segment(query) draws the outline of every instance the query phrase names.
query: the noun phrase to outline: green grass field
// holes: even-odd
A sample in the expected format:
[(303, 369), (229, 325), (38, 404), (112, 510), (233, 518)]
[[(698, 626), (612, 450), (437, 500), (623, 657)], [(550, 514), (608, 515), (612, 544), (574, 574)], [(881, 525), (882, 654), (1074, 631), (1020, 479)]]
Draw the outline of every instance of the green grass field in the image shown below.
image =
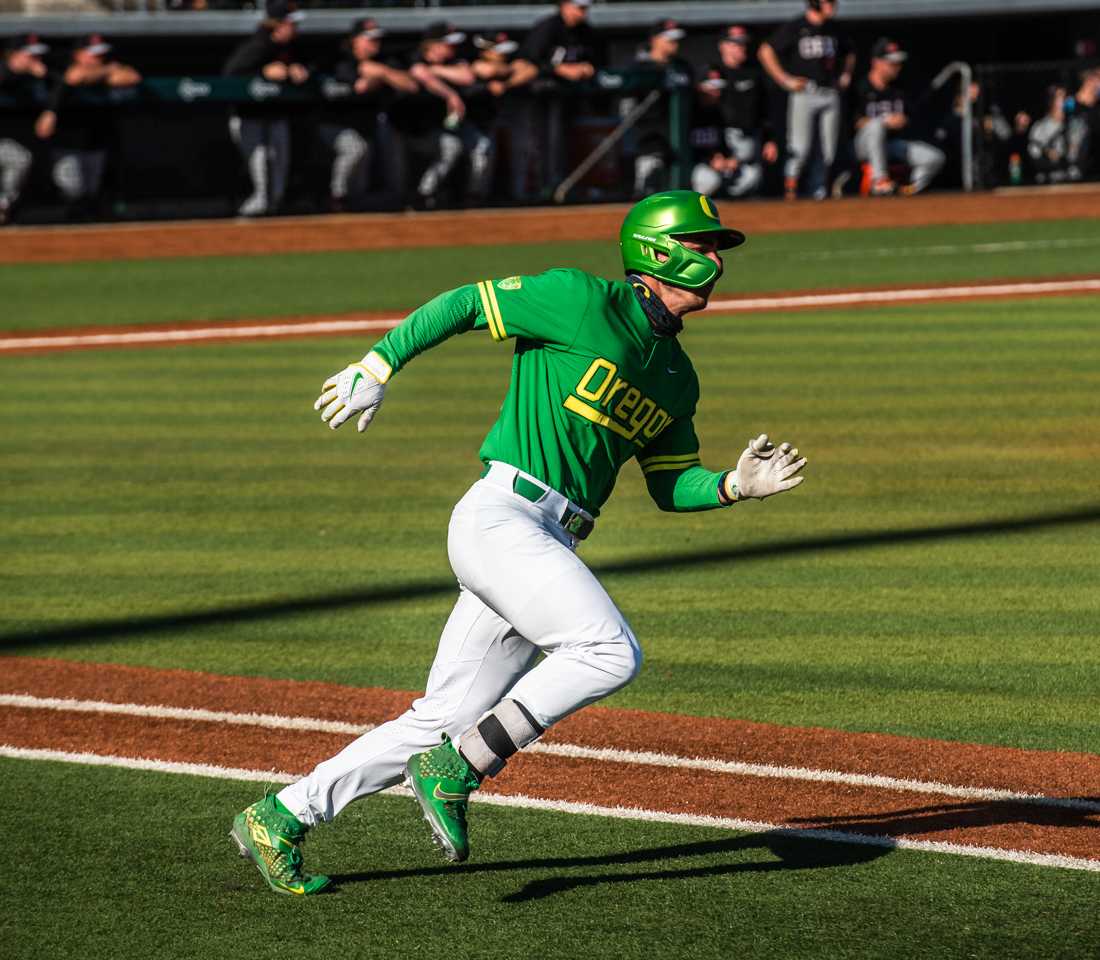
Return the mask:
[[(238, 861), (225, 834), (225, 813), (251, 802), (256, 786), (196, 778), (6, 760), (0, 771), (26, 804), (10, 860), (0, 929), (7, 957), (118, 956), (141, 958), (363, 957), (548, 958), (759, 957), (893, 959), (905, 957), (1042, 958), (1086, 957), (1075, 946), (1095, 943), (1095, 906), (1100, 877), (965, 858), (902, 852), (658, 824), (607, 825), (601, 818), (479, 808), (473, 835), (483, 855), (460, 867), (440, 865), (408, 800), (379, 798), (351, 807), (331, 828), (317, 833), (307, 847), (310, 859), (325, 863), (339, 879), (341, 892), (304, 901), (262, 893), (254, 869)], [(42, 869), (43, 864), (64, 864), (64, 876)]]
[[(145, 260), (0, 266), (4, 330), (115, 324), (158, 323), (411, 308), (444, 289), (486, 277), (536, 272), (559, 265), (577, 265), (611, 277), (621, 271), (614, 243), (579, 242), (361, 252)], [(1031, 277), (1095, 272), (1100, 243), (1100, 224), (1093, 219), (1030, 223), (758, 235), (728, 261), (728, 278), (718, 290), (725, 293), (959, 281), (984, 278)]]
[[(794, 494), (713, 514), (659, 514), (631, 464), (583, 552), (631, 620), (648, 656), (641, 678), (610, 701), (614, 706), (1100, 753), (1100, 489), (1100, 298), (1057, 298), (688, 320), (684, 343), (699, 372), (703, 399), (696, 422), (707, 465), (732, 465), (748, 437), (763, 430), (796, 441), (808, 457), (807, 482)], [(0, 651), (419, 690), (455, 589), (443, 545), (449, 509), (480, 470), (476, 452), (506, 386), (510, 349), (471, 334), (447, 343), (400, 374), (368, 435), (324, 430), (311, 406), (323, 378), (363, 353), (370, 339), (353, 338), (53, 354), (0, 358)], [(438, 870), (407, 802), (381, 799), (351, 813), (309, 848), (335, 872), (365, 874), (316, 904), (272, 902), (221, 835), (254, 786), (11, 760), (0, 764), (16, 791), (14, 900), (0, 927), (15, 956), (241, 956), (284, 951), (300, 956), (407, 956), (456, 931), (464, 956), (1096, 957), (1096, 875), (910, 853), (879, 854), (709, 831), (497, 809), (478, 812), (485, 861), (459, 871)], [(609, 249), (575, 244), (437, 253), (346, 254), (130, 263), (0, 267), (7, 329), (394, 308), (416, 304), (426, 261), (433, 287), (565, 262), (612, 274)], [(1092, 272), (1100, 225), (1065, 223), (761, 237), (732, 261), (724, 292)], [(974, 244), (1038, 241), (1054, 246), (980, 252)]]

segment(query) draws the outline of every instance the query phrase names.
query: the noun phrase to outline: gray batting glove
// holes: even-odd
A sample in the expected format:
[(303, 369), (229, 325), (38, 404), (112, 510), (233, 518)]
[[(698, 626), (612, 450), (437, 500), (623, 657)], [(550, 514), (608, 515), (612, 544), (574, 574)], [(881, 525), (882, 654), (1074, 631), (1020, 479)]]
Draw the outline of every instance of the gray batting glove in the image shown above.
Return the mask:
[(321, 419), (335, 430), (354, 415), (359, 414), (358, 431), (363, 433), (370, 424), (381, 405), (385, 390), (385, 384), (391, 373), (390, 365), (373, 351), (361, 361), (350, 365), (325, 381), (321, 394), (314, 404), (314, 410), (322, 410)]
[(798, 459), (798, 450), (789, 443), (784, 442), (777, 449), (765, 433), (755, 439), (751, 440), (739, 459), (736, 470), (736, 491), (738, 499), (756, 498), (761, 499), (791, 489), (803, 482), (804, 477), (795, 476), (806, 464), (806, 458)]

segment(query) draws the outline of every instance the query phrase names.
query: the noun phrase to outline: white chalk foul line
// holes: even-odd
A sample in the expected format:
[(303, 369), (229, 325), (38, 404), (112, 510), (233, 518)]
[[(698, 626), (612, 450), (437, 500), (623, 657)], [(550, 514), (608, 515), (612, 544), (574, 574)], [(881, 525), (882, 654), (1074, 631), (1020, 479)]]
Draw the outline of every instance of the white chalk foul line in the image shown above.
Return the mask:
[(204, 328), (182, 329), (169, 328), (113, 333), (31, 336), (0, 338), (0, 351), (8, 351), (49, 348), (133, 345), (151, 345), (231, 339), (249, 340), (310, 334), (323, 334), (391, 329), (401, 322), (401, 317), (353, 320), (355, 319), (260, 324), (243, 326), (216, 326)]
[[(388, 330), (398, 325), (403, 317), (257, 324), (244, 326), (179, 329), (164, 328), (128, 332), (0, 337), (0, 353), (41, 349), (171, 344), (229, 340), (253, 340), (294, 336)], [(732, 299), (712, 302), (702, 313), (719, 313), (882, 304), (993, 297), (1100, 292), (1100, 279), (1022, 282), (1018, 283), (859, 291)]]
[(853, 291), (773, 297), (747, 298), (711, 302), (704, 312), (729, 312), (759, 310), (775, 310), (805, 307), (823, 307), (927, 301), (954, 298), (975, 299), (985, 297), (1021, 296), (1060, 293), (1100, 291), (1100, 279), (1082, 279), (1078, 280), (1022, 282), (1014, 283), (883, 290)]
[(0, 706), (79, 712), (86, 712), (190, 721), (216, 722), (232, 724), (258, 726), (273, 729), (289, 729), (314, 732), (360, 735), (374, 726), (312, 718), (294, 717), (274, 714), (216, 711), (199, 708), (183, 708), (166, 706), (59, 698), (44, 698), (21, 694), (0, 694)]
[[(786, 837), (955, 855), (1100, 873), (1100, 860), (1018, 850), (828, 830), (794, 828), (768, 822), (666, 812), (662, 811), (540, 799), (526, 796), (476, 793), (470, 799), (480, 804), (637, 821), (666, 823), (713, 828), (748, 833), (768, 833)], [(97, 754), (22, 748), (0, 743), (0, 758), (61, 762), (275, 784), (293, 782), (298, 776), (287, 773)], [(391, 795), (410, 796), (405, 787), (394, 787), (382, 792)]]
[[(596, 761), (695, 770), (730, 775), (841, 784), (858, 787), (937, 795), (989, 802), (1012, 802), (1095, 813), (1100, 812), (1100, 802), (1075, 798), (1062, 798), (996, 788), (959, 786), (935, 781), (923, 781), (885, 776), (788, 766), (760, 764), (705, 758), (692, 758), (656, 752), (587, 747), (575, 744), (539, 742), (529, 745), (526, 752)], [(360, 735), (373, 727), (314, 718), (250, 713), (219, 712), (202, 709), (62, 698), (44, 698), (23, 694), (0, 694), (0, 706), (108, 714), (191, 721), (214, 722), (272, 728)]]

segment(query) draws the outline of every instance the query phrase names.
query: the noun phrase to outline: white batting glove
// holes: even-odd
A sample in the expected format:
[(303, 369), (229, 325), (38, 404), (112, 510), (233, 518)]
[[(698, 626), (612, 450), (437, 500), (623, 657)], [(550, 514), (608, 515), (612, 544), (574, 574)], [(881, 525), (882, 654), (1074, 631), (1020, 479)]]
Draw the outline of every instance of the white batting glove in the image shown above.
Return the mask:
[(791, 489), (803, 482), (804, 477), (795, 476), (807, 462), (805, 458), (798, 459), (798, 450), (789, 443), (784, 442), (777, 449), (765, 433), (751, 441), (739, 459), (736, 470), (736, 499), (756, 498), (761, 499)]
[(321, 394), (314, 405), (314, 410), (322, 410), (321, 419), (334, 430), (356, 414), (360, 414), (357, 427), (360, 433), (366, 430), (380, 407), (384, 396), (385, 385), (392, 372), (389, 364), (378, 354), (372, 351), (361, 361), (350, 365), (342, 371), (328, 378), (323, 385)]

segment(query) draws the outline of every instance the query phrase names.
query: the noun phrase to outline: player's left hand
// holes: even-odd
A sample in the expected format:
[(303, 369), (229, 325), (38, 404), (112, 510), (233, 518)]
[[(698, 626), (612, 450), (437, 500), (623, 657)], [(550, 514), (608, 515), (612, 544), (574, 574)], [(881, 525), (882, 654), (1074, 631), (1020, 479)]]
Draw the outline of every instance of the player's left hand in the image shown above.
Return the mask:
[(756, 498), (761, 499), (788, 490), (802, 483), (805, 477), (795, 476), (806, 464), (806, 459), (798, 456), (798, 449), (785, 442), (776, 447), (764, 433), (751, 441), (739, 458), (736, 470), (738, 499)]
[(321, 394), (314, 404), (314, 410), (322, 410), (321, 419), (335, 430), (355, 414), (359, 413), (358, 432), (364, 432), (373, 419), (383, 400), (385, 385), (361, 361), (350, 365), (342, 371), (328, 378), (323, 385)]

